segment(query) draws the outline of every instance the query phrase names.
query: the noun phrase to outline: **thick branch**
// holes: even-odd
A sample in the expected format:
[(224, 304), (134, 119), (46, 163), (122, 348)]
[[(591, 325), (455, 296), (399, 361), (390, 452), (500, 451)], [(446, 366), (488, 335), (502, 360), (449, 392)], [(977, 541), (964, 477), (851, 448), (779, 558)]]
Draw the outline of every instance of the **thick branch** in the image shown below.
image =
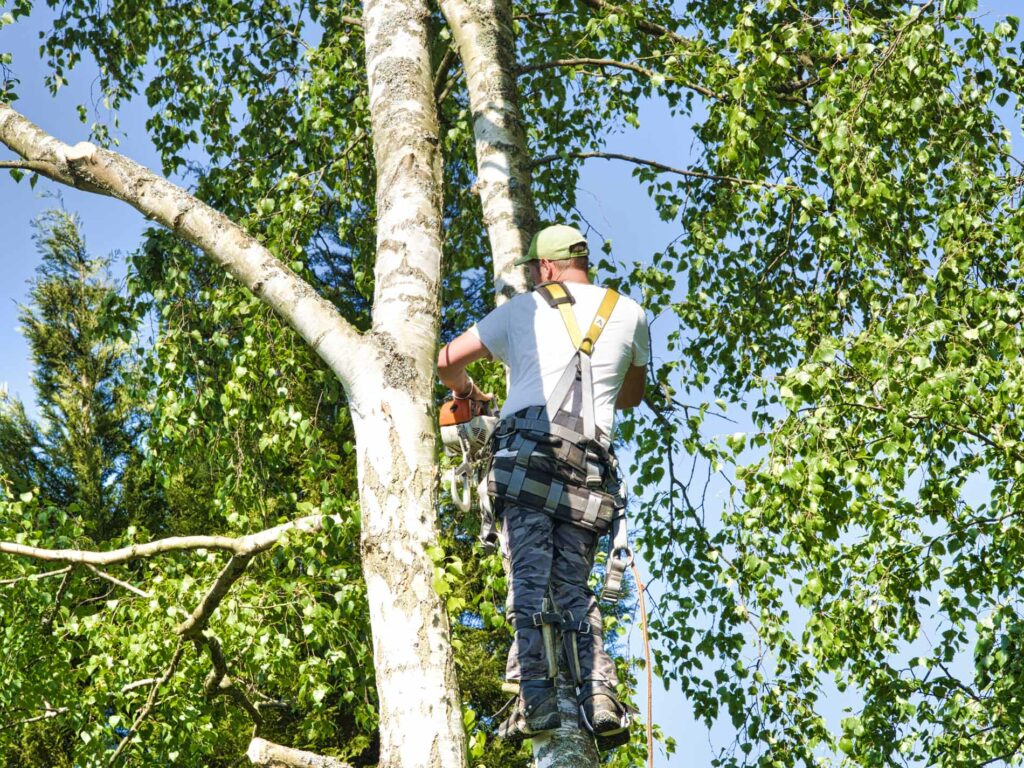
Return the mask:
[(526, 250), (539, 222), (531, 194), (530, 168), (522, 113), (519, 106), (515, 75), (515, 40), (511, 18), (511, 0), (479, 3), (462, 0), (441, 0), (440, 7), (450, 27), (462, 61), (473, 119), (477, 167), (477, 179), (473, 189), (480, 195), (484, 221), (490, 243), (498, 304), (526, 288), (524, 271), (513, 264)]
[(197, 643), (202, 643), (207, 648), (213, 668), (204, 682), (204, 688), (208, 697), (212, 698), (217, 695), (225, 694), (231, 696), (250, 716), (256, 725), (262, 725), (263, 717), (235, 681), (228, 673), (227, 664), (219, 639), (211, 633), (204, 633)]
[(185, 191), (125, 157), (83, 142), (71, 147), (41, 130), (9, 105), (0, 102), (0, 141), (28, 162), (41, 164), (34, 170), (59, 183), (122, 200), (196, 246), (235, 277), (295, 329), (323, 359), (351, 393), (359, 379), (375, 368), (366, 364), (365, 344), (359, 332), (342, 317), (334, 306), (237, 224)]
[(291, 531), (316, 532), (323, 526), (324, 515), (314, 515), (302, 518), (256, 533), (236, 538), (221, 536), (198, 536), (172, 537), (104, 552), (65, 549), (59, 550), (34, 547), (8, 542), (0, 542), (0, 553), (12, 554), (47, 561), (109, 565), (174, 552), (210, 549), (230, 551), (236, 555), (251, 555), (265, 550), (274, 545), (281, 536)]
[(617, 153), (596, 152), (571, 152), (548, 155), (535, 160), (533, 164), (535, 166), (557, 161), (566, 157), (584, 159), (598, 158), (603, 159), (617, 159), (640, 165), (645, 165), (661, 171), (694, 178), (751, 186), (789, 190), (799, 189), (792, 185), (786, 185), (725, 175), (720, 175), (697, 171), (679, 169), (659, 162)]
[(352, 768), (349, 764), (335, 758), (323, 756), (308, 752), (278, 745), (260, 738), (254, 738), (250, 743), (247, 753), (249, 759), (254, 765), (266, 768)]
[(248, 565), (253, 555), (236, 555), (231, 557), (206, 595), (187, 620), (175, 629), (184, 639), (191, 639), (204, 629), (211, 616), (237, 579), (241, 577)]

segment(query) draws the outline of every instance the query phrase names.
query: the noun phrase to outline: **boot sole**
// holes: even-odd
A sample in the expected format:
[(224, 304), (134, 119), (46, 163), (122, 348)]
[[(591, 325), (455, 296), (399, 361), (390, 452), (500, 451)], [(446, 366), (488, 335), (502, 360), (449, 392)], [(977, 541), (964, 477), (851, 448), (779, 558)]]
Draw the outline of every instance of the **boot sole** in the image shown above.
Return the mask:
[(594, 734), (597, 747), (599, 751), (607, 751), (627, 744), (630, 740), (630, 731), (628, 726), (611, 731), (607, 731), (599, 734)]
[(513, 730), (499, 731), (495, 733), (496, 737), (508, 743), (519, 743), (526, 739), (545, 735), (549, 735), (555, 732), (560, 727), (561, 723), (560, 717), (556, 715), (553, 717), (535, 724), (537, 727), (530, 727), (530, 725), (525, 723)]

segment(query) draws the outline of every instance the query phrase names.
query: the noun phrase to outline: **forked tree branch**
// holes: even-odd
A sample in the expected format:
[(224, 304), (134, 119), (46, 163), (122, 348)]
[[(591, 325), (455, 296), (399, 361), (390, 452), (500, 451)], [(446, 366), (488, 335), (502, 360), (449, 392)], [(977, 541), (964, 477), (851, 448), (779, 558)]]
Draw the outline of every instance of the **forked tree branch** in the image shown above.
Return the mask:
[(211, 659), (212, 669), (204, 683), (204, 688), (208, 697), (212, 698), (219, 695), (228, 695), (246, 711), (257, 726), (263, 724), (263, 717), (238, 684), (228, 673), (227, 662), (219, 639), (211, 633), (204, 633), (195, 643), (204, 645)]
[(83, 142), (71, 147), (45, 132), (7, 104), (0, 102), (0, 141), (43, 176), (75, 188), (120, 199), (201, 249), (293, 327), (334, 372), (349, 392), (375, 368), (365, 364), (374, 357), (365, 353), (368, 344), (359, 332), (341, 316), (337, 309), (244, 229), (186, 191), (122, 155)]

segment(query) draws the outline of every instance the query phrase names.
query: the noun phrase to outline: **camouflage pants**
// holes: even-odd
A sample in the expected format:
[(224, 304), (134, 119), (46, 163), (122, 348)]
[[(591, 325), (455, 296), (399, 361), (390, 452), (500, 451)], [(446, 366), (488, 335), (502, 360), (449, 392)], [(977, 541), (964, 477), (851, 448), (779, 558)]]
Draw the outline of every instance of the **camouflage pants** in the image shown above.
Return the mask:
[[(581, 527), (553, 519), (541, 511), (527, 507), (506, 504), (501, 514), (501, 543), (509, 577), (507, 616), (516, 628), (515, 637), (508, 655), (506, 677), (510, 680), (547, 678), (548, 668), (541, 628), (521, 626), (541, 611), (544, 597), (549, 591), (556, 613), (571, 613), (573, 622), (588, 622), (592, 629), (588, 634), (577, 634), (581, 673), (584, 679), (604, 681), (614, 686), (617, 682), (615, 666), (605, 650), (601, 633), (602, 621), (596, 598), (588, 583), (598, 540), (597, 534)], [(561, 669), (569, 672), (563, 655)]]

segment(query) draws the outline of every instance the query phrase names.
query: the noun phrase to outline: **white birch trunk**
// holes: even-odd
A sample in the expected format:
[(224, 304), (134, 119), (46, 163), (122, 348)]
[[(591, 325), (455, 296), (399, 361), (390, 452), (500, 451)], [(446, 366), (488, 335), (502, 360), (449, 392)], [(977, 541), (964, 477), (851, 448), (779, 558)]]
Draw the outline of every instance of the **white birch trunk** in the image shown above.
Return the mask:
[(425, 550), (436, 541), (436, 441), (432, 403), (438, 330), (441, 257), (441, 159), (427, 35), (428, 8), (424, 0), (367, 0), (364, 9), (368, 82), (377, 179), (377, 245), (372, 338), (382, 375), (378, 392), (362, 392), (352, 407), (356, 432), (362, 521), (361, 551), (373, 632), (376, 677), (380, 706), (381, 767), (463, 768), (466, 758), (461, 706), (445, 606), (433, 588), (433, 564)]
[(526, 251), (538, 224), (532, 198), (530, 165), (516, 85), (515, 42), (512, 26), (511, 3), (507, 0), (441, 0), (440, 4), (459, 49), (466, 75), (473, 121), (477, 166), (476, 188), (481, 198), (484, 219), (491, 247), (497, 303), (527, 289), (524, 271), (513, 262)]

